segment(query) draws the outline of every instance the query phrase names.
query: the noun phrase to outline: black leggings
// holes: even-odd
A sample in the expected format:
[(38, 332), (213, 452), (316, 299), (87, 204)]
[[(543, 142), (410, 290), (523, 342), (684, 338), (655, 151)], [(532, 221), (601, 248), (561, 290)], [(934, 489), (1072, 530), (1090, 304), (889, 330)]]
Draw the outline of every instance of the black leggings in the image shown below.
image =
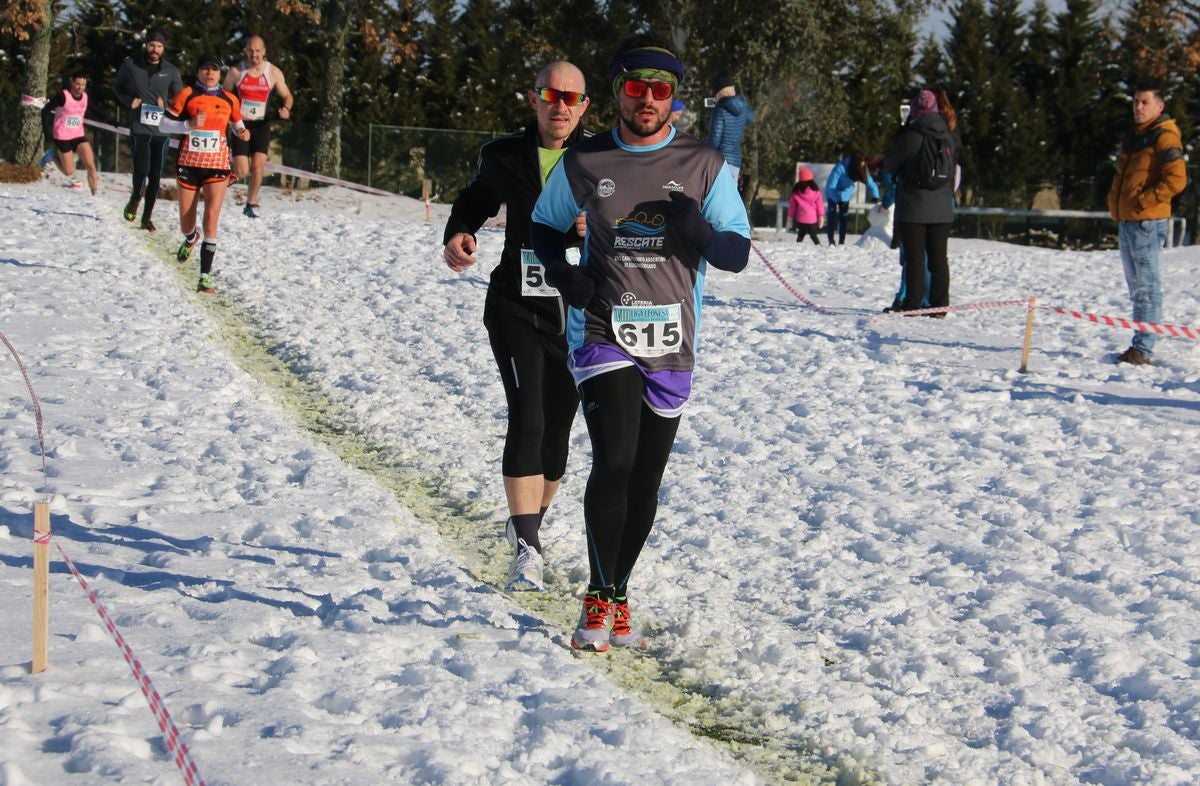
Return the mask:
[(806, 224), (798, 223), (796, 226), (797, 235), (796, 242), (802, 242), (805, 237), (810, 237), (815, 245), (820, 245), (817, 233), (818, 227), (818, 223)]
[(566, 344), (563, 337), (549, 335), (519, 317), (485, 315), (484, 323), (503, 384), (508, 408), (508, 426), (502, 461), (502, 474), (508, 477), (542, 476), (549, 481), (561, 480), (566, 468), (572, 423), (578, 406), (579, 396), (566, 363)]
[(150, 217), (157, 196), (170, 137), (144, 134), (131, 134), (130, 139), (133, 168), (132, 197), (135, 200), (142, 197), (142, 186), (146, 183), (144, 216)]
[[(949, 294), (950, 280), (948, 261), (948, 242), (952, 224), (926, 224), (901, 222), (896, 224), (896, 231), (906, 260), (919, 260), (924, 256), (927, 260), (928, 273), (930, 277), (928, 303), (931, 308), (950, 306)], [(905, 310), (919, 309), (926, 294), (925, 271), (920, 264), (906, 264), (905, 269), (905, 296), (901, 307)]]
[(584, 509), (590, 568), (590, 584), (594, 587), (614, 587), (617, 595), (623, 595), (632, 570), (651, 531), (657, 510), (658, 491), (681, 418), (668, 418), (655, 414), (643, 401), (644, 384), (640, 372), (634, 367), (623, 367), (586, 380), (580, 387), (584, 411), (592, 446), (593, 462), (584, 497)]

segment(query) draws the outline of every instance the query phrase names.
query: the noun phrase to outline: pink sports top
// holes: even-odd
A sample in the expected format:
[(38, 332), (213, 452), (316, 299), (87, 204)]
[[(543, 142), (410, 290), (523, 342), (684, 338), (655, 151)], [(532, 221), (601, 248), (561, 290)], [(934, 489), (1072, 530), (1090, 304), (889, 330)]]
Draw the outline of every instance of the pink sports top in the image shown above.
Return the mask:
[(64, 141), (76, 139), (84, 136), (84, 118), (88, 104), (88, 96), (86, 91), (80, 99), (75, 99), (69, 90), (64, 90), (64, 105), (55, 111), (55, 115), (53, 123), (53, 139)]

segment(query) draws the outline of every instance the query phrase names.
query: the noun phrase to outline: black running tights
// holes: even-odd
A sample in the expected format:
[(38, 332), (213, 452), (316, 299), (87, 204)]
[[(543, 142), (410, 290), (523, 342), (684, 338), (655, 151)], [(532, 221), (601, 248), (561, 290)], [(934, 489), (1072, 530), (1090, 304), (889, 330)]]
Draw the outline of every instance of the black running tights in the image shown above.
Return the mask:
[(614, 587), (617, 595), (624, 595), (630, 574), (651, 531), (656, 514), (658, 492), (681, 417), (668, 418), (655, 414), (643, 401), (643, 378), (635, 367), (622, 367), (587, 380), (580, 385), (582, 403), (592, 446), (593, 462), (584, 497), (584, 508), (590, 568), (590, 584), (595, 587)]
[(486, 315), (484, 320), (492, 350), (503, 382), (508, 409), (508, 425), (502, 460), (502, 475), (517, 478), (541, 474), (547, 482), (562, 479), (567, 463), (572, 424), (578, 407), (579, 396), (566, 363), (566, 345), (564, 337), (546, 334), (518, 317)]
[(163, 166), (165, 161), (170, 137), (145, 134), (130, 134), (130, 140), (133, 169), (132, 194), (134, 199), (141, 198), (143, 184), (147, 184), (144, 196), (146, 204), (144, 214), (147, 218), (151, 215), (159, 189)]

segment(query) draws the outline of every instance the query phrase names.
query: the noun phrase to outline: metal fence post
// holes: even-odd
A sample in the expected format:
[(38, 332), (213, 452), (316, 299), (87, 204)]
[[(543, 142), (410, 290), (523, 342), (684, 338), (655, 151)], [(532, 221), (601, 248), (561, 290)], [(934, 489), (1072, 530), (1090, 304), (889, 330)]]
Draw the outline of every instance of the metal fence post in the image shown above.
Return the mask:
[(366, 185), (371, 188), (372, 182), (373, 158), (373, 150), (372, 146), (373, 138), (373, 123), (369, 123), (368, 128), (368, 153)]

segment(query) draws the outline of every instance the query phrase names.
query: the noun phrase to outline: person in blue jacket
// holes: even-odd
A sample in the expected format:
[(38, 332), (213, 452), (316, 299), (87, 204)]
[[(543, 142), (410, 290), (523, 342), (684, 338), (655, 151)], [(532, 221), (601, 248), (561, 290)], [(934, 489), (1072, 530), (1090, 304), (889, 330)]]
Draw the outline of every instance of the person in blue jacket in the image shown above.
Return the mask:
[(849, 204), (854, 192), (855, 182), (865, 183), (869, 199), (874, 202), (879, 200), (880, 196), (878, 187), (868, 171), (866, 158), (858, 151), (852, 153), (836, 164), (826, 180), (824, 190), (826, 205), (827, 236), (829, 244), (833, 246), (835, 226), (838, 233), (838, 245), (844, 245), (848, 224)]
[(728, 73), (722, 72), (711, 83), (717, 102), (710, 124), (707, 142), (721, 153), (736, 183), (740, 184), (740, 171), (742, 163), (741, 142), (747, 124), (755, 120), (755, 116), (744, 97), (737, 95), (732, 77)]

